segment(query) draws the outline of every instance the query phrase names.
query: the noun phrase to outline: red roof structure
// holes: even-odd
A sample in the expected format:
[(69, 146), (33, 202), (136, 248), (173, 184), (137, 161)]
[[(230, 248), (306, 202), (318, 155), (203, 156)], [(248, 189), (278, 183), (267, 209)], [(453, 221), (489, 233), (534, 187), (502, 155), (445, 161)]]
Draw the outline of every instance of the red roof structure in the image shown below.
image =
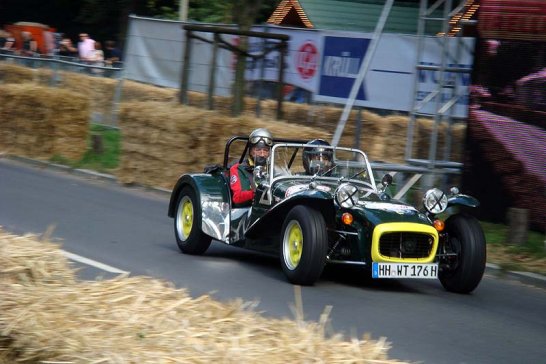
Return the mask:
[(289, 26), (310, 28), (314, 28), (313, 24), (308, 18), (298, 0), (282, 0), (273, 13), (267, 21), (269, 23), (277, 25), (281, 25)]

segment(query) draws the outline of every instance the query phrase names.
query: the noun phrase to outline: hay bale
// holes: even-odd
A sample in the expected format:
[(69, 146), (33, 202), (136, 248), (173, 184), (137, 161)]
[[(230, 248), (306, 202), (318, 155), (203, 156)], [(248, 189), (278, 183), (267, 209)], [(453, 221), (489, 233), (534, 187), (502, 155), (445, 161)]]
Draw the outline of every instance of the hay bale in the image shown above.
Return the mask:
[(32, 82), (34, 79), (34, 75), (35, 71), (32, 69), (24, 67), (7, 62), (0, 62), (0, 83), (8, 84), (17, 83), (21, 83)]
[(206, 164), (222, 163), (226, 142), (232, 135), (246, 135), (255, 128), (267, 127), (275, 137), (312, 139), (317, 137), (328, 138), (328, 134), (304, 126), (271, 120), (257, 119), (249, 115), (234, 118), (212, 111), (176, 104), (168, 104), (160, 102), (135, 102), (122, 104), (120, 116), (120, 125), (123, 134), (121, 163), (116, 175), (122, 183), (140, 183), (159, 187), (172, 188), (181, 173), (201, 172)]
[(81, 159), (87, 148), (88, 122), (88, 103), (85, 97), (65, 90), (61, 90), (45, 87), (30, 83), (18, 84), (0, 85), (0, 150), (6, 151), (13, 154), (41, 159), (48, 159), (55, 155), (59, 155), (69, 159), (76, 160)]
[(147, 101), (178, 102), (178, 89), (164, 88), (128, 80), (125, 80), (123, 85), (122, 94), (122, 98), (124, 102)]
[(321, 361), (330, 363), (353, 362), (371, 362), (394, 363), (398, 361), (388, 360), (389, 345), (384, 338), (372, 341), (367, 334), (361, 339), (346, 340), (339, 334), (327, 332), (328, 310), (323, 314), (319, 322), (303, 322), (301, 306), (295, 319), (267, 319), (253, 310), (255, 303), (236, 300), (225, 303), (215, 301), (208, 295), (192, 298), (185, 289), (177, 289), (171, 284), (150, 278), (119, 276), (113, 279), (93, 282), (74, 280), (74, 272), (55, 245), (44, 241), (38, 242), (30, 236), (19, 237), (0, 231), (0, 346), (0, 362), (67, 362), (202, 363), (217, 362), (232, 363), (263, 362), (276, 363)]

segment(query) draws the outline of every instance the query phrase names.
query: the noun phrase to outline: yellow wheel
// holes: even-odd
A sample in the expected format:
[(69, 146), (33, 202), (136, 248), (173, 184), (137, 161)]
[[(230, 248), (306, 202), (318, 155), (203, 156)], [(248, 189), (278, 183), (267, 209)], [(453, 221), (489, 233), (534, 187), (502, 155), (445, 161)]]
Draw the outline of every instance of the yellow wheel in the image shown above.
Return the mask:
[(312, 285), (320, 276), (326, 262), (326, 257), (328, 246), (328, 238), (325, 220), (321, 212), (316, 209), (303, 205), (299, 205), (291, 209), (287, 215), (282, 227), (280, 247), (281, 263), (284, 272), (290, 282), (300, 285)]
[(289, 223), (285, 231), (283, 242), (283, 254), (287, 268), (293, 270), (297, 267), (300, 261), (303, 250), (303, 243), (304, 245), (302, 229), (300, 225), (297, 221), (293, 220), (289, 222)]
[(182, 206), (179, 212), (181, 212), (175, 217), (179, 220), (177, 225), (180, 229), (179, 233), (181, 241), (186, 241), (190, 235), (193, 224), (193, 204), (188, 196), (184, 196), (181, 201)]
[(189, 186), (185, 186), (180, 193), (178, 200), (174, 223), (175, 234), (178, 246), (183, 253), (190, 254), (201, 254), (205, 252), (210, 245), (212, 238), (201, 231), (201, 207), (195, 193), (194, 189)]

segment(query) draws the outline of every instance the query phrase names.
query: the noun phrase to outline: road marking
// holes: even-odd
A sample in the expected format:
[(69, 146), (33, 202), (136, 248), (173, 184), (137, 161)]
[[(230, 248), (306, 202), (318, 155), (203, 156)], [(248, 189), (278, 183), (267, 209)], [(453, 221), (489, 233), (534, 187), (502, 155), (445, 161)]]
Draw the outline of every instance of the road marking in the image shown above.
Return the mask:
[(69, 259), (78, 262), (95, 267), (96, 268), (112, 273), (122, 274), (126, 274), (130, 273), (119, 269), (97, 261), (65, 251), (61, 250), (62, 254)]

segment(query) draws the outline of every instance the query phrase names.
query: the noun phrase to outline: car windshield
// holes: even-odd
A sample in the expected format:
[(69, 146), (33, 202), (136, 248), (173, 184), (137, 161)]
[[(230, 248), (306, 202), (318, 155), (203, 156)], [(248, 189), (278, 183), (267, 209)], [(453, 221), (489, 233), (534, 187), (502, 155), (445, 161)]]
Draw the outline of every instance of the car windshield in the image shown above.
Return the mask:
[(351, 180), (368, 184), (375, 188), (372, 172), (366, 156), (362, 151), (356, 149), (337, 147), (324, 146), (316, 147), (310, 147), (303, 144), (283, 143), (274, 145), (270, 159), (273, 169), (273, 179), (288, 176), (300, 176), (303, 178), (315, 179), (319, 178), (340, 180), (345, 181)]

